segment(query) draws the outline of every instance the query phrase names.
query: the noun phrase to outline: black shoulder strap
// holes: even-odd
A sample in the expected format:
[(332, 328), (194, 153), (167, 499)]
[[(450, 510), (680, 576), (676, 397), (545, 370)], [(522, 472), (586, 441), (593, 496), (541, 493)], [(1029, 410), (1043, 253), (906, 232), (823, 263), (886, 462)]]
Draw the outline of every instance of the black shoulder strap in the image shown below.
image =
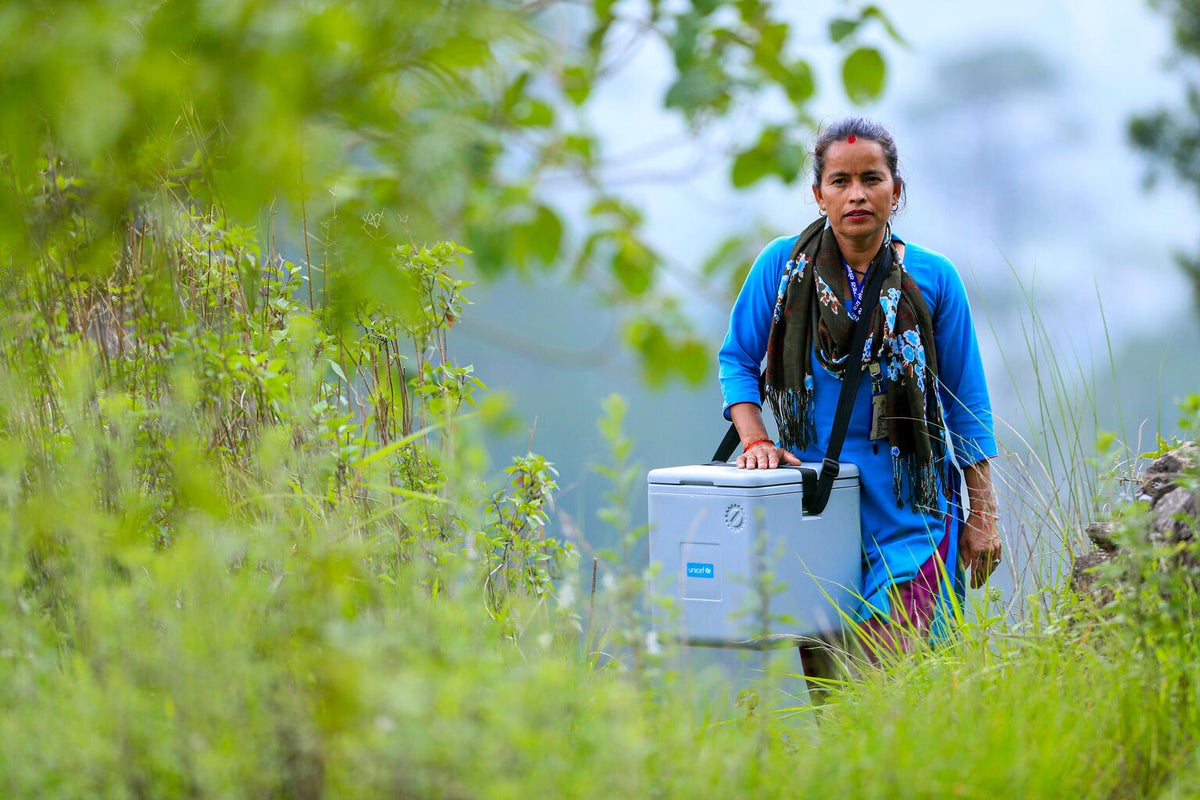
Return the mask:
[[(727, 462), (735, 449), (740, 443), (740, 437), (735, 425), (731, 422), (723, 438), (712, 457), (711, 464), (718, 464)], [(765, 372), (759, 375), (758, 385), (761, 398), (765, 385)]]
[(712, 458), (712, 463), (726, 463), (741, 440), (735, 425), (731, 423), (725, 433)]
[[(880, 269), (872, 272), (864, 291), (860, 323), (856, 326), (843, 375), (842, 387), (828, 444), (818, 481), (813, 482), (807, 474), (804, 481), (803, 501), (805, 513), (812, 515), (820, 514), (827, 504), (833, 483), (840, 471), (839, 455), (844, 442), (862, 373), (862, 356), (871, 317), (878, 302), (884, 277), (891, 271), (893, 265), (892, 246), (886, 247)], [(740, 441), (735, 426), (731, 424), (713, 457), (714, 464), (726, 462)]]

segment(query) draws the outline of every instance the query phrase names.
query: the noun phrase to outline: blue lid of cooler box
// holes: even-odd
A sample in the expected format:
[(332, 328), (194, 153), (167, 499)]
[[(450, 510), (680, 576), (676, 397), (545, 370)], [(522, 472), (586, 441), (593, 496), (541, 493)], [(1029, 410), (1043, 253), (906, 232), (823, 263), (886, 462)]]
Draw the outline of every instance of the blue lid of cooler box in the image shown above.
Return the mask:
[[(801, 469), (787, 465), (776, 469), (742, 469), (731, 463), (727, 464), (706, 464), (659, 468), (649, 471), (648, 484), (709, 486), (733, 488), (753, 488), (801, 484), (803, 479)], [(857, 465), (842, 463), (835, 485), (845, 480), (857, 480), (859, 475)], [(803, 466), (816, 470), (819, 476), (822, 464), (814, 462), (805, 462)]]

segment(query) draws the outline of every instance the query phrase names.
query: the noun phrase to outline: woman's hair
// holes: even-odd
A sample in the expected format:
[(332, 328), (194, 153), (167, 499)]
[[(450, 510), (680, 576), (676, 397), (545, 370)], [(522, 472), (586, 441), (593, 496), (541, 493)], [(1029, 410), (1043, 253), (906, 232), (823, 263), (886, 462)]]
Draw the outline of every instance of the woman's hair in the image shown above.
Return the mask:
[(901, 203), (905, 196), (905, 183), (899, 172), (898, 163), (898, 150), (892, 133), (882, 124), (870, 119), (859, 117), (845, 117), (819, 129), (813, 147), (813, 186), (819, 187), (825, 167), (825, 155), (831, 143), (847, 140), (850, 136), (875, 141), (880, 145), (892, 177), (901, 187)]

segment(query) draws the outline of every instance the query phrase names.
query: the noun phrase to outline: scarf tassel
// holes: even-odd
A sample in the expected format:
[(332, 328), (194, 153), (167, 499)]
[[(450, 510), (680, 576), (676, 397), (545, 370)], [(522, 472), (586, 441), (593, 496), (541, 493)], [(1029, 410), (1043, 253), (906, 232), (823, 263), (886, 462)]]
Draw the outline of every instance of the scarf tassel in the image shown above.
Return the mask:
[(931, 515), (940, 520), (944, 516), (940, 508), (940, 494), (942, 490), (941, 472), (938, 466), (939, 459), (933, 459), (923, 463), (912, 453), (901, 455), (893, 451), (892, 465), (893, 469), (893, 488), (898, 508), (905, 504), (902, 492), (903, 478), (907, 474), (910, 489), (907, 500), (912, 511)]
[(813, 400), (813, 391), (809, 389), (787, 389), (767, 387), (765, 391), (766, 398), (776, 420), (780, 437), (780, 444), (785, 449), (795, 451), (804, 451), (815, 440), (815, 424)]

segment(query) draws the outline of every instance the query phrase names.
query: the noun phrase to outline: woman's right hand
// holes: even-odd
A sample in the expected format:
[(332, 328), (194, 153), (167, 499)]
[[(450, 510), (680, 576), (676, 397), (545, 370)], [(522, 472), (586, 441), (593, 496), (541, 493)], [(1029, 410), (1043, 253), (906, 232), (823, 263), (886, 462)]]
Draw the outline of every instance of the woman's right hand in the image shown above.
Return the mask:
[(797, 466), (801, 465), (801, 460), (795, 455), (789, 451), (776, 446), (768, 440), (762, 440), (757, 442), (737, 457), (736, 464), (739, 468), (748, 469), (774, 469), (785, 463)]
[(744, 448), (743, 453), (736, 458), (737, 468), (748, 469), (773, 469), (785, 463), (798, 466), (802, 463), (799, 458), (789, 451), (776, 447), (774, 441), (770, 439), (763, 422), (761, 409), (759, 405), (747, 402), (735, 403), (729, 407), (730, 417), (738, 432)]

